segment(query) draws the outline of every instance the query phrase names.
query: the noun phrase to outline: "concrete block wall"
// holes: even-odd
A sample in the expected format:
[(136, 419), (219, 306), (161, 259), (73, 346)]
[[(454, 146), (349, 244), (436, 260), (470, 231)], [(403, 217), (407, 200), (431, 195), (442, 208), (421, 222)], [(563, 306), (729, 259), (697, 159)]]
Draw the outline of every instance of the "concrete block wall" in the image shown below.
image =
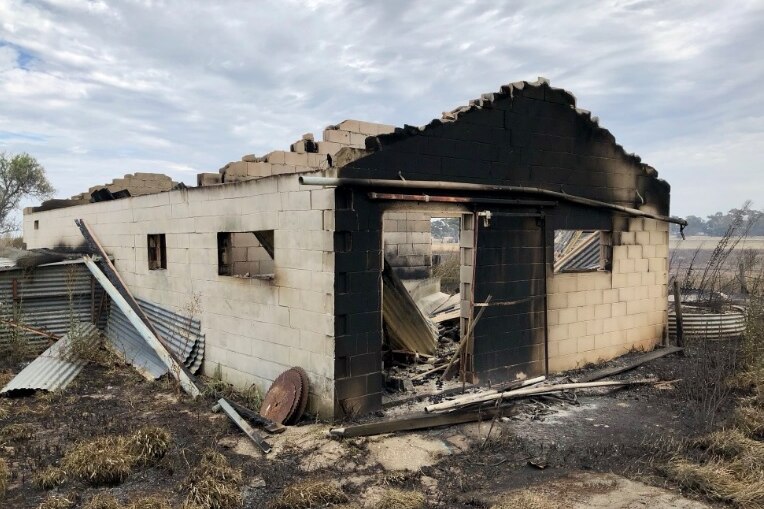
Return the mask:
[(432, 262), (432, 243), (430, 215), (422, 212), (392, 211), (383, 214), (383, 237), (385, 257), (401, 279), (420, 279), (430, 277)]
[(650, 219), (633, 218), (628, 221), (628, 230), (613, 233), (613, 261), (612, 272), (561, 273), (548, 277), (549, 371), (567, 370), (615, 357), (632, 349), (649, 350), (662, 342), (667, 321), (667, 278), (668, 224)]
[(367, 137), (393, 133), (395, 126), (352, 120), (346, 120), (336, 125), (328, 126), (323, 132), (323, 141), (314, 142), (312, 133), (307, 133), (299, 140), (291, 145), (289, 151), (273, 151), (261, 157), (251, 154), (243, 156), (241, 160), (228, 163), (219, 170), (220, 178), (218, 179), (207, 173), (199, 174), (197, 178), (198, 185), (203, 186), (252, 180), (274, 175), (300, 173), (331, 168), (332, 158), (340, 149), (347, 147), (365, 149), (365, 141)]
[(253, 275), (258, 275), (273, 274), (275, 269), (275, 261), (262, 246), (253, 233), (236, 233), (231, 236), (233, 273), (240, 275), (248, 274)]
[[(311, 382), (310, 409), (330, 418), (333, 412), (334, 360), (334, 237), (334, 190), (300, 187), (297, 176), (289, 174), (231, 185), (202, 187), (39, 212), (24, 211), (24, 237), (29, 248), (83, 245), (83, 240), (74, 223), (75, 217), (87, 220), (108, 252), (114, 256), (116, 267), (136, 296), (179, 311), (187, 307), (196, 296), (200, 299), (199, 317), (206, 340), (204, 372), (211, 375), (219, 364), (224, 378), (240, 388), (255, 384), (264, 391), (283, 370), (299, 365), (308, 371)], [(217, 232), (247, 231), (274, 230), (275, 258), (273, 281), (217, 275)], [(166, 234), (167, 269), (148, 271), (147, 234)]]

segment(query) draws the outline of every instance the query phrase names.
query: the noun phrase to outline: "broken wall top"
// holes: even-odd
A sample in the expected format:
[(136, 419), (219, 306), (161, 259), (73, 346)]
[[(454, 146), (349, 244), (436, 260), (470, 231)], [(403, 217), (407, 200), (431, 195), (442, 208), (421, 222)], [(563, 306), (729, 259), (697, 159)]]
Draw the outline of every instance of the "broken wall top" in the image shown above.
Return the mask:
[[(503, 101), (510, 102), (517, 96), (542, 100), (555, 103), (571, 112), (584, 122), (599, 137), (608, 141), (612, 146), (614, 152), (640, 169), (643, 175), (657, 180), (658, 174), (654, 168), (642, 162), (639, 156), (626, 152), (610, 132), (599, 125), (599, 119), (586, 110), (577, 108), (575, 96), (565, 90), (551, 87), (548, 80), (540, 78), (535, 82), (521, 81), (502, 86), (498, 92), (484, 94), (465, 105), (444, 113), (423, 127), (408, 126), (398, 127), (355, 120), (348, 120), (325, 128), (322, 141), (316, 141), (310, 132), (291, 145), (290, 151), (275, 151), (260, 157), (245, 154), (241, 160), (226, 164), (217, 174), (209, 173), (199, 174), (198, 185), (207, 185), (234, 182), (287, 173), (298, 173), (342, 167), (372, 153), (382, 150), (409, 138), (423, 135), (427, 136), (430, 132), (443, 126), (462, 121), (469, 122), (469, 116), (475, 112), (494, 109)], [(510, 125), (501, 125), (508, 129)]]
[[(636, 208), (647, 208), (657, 213), (668, 214), (670, 187), (651, 166), (644, 164), (638, 156), (627, 152), (590, 112), (577, 108), (574, 96), (564, 90), (552, 88), (547, 80), (541, 78), (534, 83), (520, 82), (504, 86), (496, 93), (486, 94), (466, 105), (446, 113), (422, 127), (405, 126), (391, 133), (367, 138), (365, 151), (336, 171), (339, 177), (350, 178), (459, 182), (490, 185), (509, 185), (527, 189), (540, 188)], [(513, 195), (522, 195), (519, 189)]]
[(39, 206), (32, 208), (33, 212), (49, 210), (113, 199), (117, 199), (134, 196), (139, 196), (169, 191), (177, 188), (180, 184), (167, 175), (156, 173), (137, 172), (133, 174), (127, 174), (108, 183), (91, 187), (86, 191), (73, 196), (67, 199), (53, 199), (45, 201)]

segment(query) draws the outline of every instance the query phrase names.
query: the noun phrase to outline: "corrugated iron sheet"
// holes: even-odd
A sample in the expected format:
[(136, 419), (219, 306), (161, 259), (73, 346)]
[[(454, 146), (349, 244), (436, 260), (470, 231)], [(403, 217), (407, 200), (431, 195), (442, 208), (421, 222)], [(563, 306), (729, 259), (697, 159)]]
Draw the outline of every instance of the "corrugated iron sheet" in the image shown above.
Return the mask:
[[(79, 373), (88, 361), (73, 359), (68, 355), (70, 343), (70, 335), (66, 334), (41, 354), (17, 375), (1, 390), (0, 394), (12, 394), (16, 392), (25, 392), (38, 390), (53, 391), (65, 388)], [(80, 325), (79, 333), (83, 335), (83, 340), (96, 344), (98, 336), (98, 331), (94, 325), (88, 323)]]
[(565, 230), (555, 232), (555, 272), (593, 270), (600, 268), (601, 259), (600, 232), (588, 232)]
[[(98, 308), (103, 292), (99, 285), (93, 285), (92, 277), (80, 259), (37, 266), (32, 269), (17, 269), (0, 271), (0, 319), (15, 321), (59, 336), (65, 334), (73, 322), (92, 322), (93, 307)], [(14, 334), (18, 334), (33, 348), (42, 349), (48, 345), (48, 339), (36, 334), (0, 324), (0, 351)], [(106, 314), (105, 309), (100, 318), (99, 327), (104, 328), (106, 324)], [(14, 297), (14, 279), (16, 283), (16, 291)]]
[(423, 315), (400, 280), (385, 259), (382, 277), (383, 285), (383, 319), (389, 342), (393, 348), (431, 355), (435, 352), (437, 344), (437, 330), (435, 325)]
[[(205, 340), (199, 320), (178, 313), (142, 299), (137, 299), (140, 306), (159, 333), (168, 343), (170, 347), (192, 373), (196, 373), (200, 369), (204, 355)], [(107, 335), (115, 348), (123, 354), (134, 366), (155, 378), (162, 376), (168, 369), (117, 306), (111, 306), (107, 326)]]

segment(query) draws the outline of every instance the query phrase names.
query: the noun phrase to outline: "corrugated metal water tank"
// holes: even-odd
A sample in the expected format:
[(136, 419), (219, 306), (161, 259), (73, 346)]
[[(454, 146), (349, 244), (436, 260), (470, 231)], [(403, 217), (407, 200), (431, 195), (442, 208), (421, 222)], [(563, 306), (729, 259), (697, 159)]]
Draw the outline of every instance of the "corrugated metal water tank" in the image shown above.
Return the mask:
[[(682, 312), (683, 322), (683, 332), (686, 337), (695, 337), (716, 340), (739, 338), (745, 331), (745, 309), (738, 306), (731, 306), (725, 313), (713, 313), (698, 307), (688, 306), (683, 306)], [(676, 315), (672, 308), (669, 312), (669, 334), (672, 339), (676, 339)]]

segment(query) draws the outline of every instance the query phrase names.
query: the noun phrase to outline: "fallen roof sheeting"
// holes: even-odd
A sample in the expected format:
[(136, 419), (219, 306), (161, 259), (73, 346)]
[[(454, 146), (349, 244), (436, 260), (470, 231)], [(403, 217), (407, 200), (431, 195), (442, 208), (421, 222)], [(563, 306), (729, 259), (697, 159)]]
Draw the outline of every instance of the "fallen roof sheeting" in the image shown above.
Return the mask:
[[(193, 397), (199, 396), (201, 392), (188, 369), (177, 360), (172, 352), (168, 350), (144, 321), (132, 308), (136, 307), (142, 314), (142, 311), (119, 277), (118, 273), (114, 271), (121, 287), (121, 291), (113, 284), (90, 257), (85, 256), (83, 259), (88, 268), (110, 297), (114, 305), (118, 306), (136, 328), (167, 367), (171, 373), (179, 382), (184, 391)], [(81, 219), (79, 223), (84, 229), (88, 228)], [(122, 293), (127, 294), (131, 301), (126, 300)], [(106, 265), (110, 265), (110, 261), (105, 259)], [(144, 319), (149, 323), (148, 318)]]
[(437, 331), (435, 325), (427, 318), (423, 314), (389, 264), (385, 261), (382, 275), (383, 285), (383, 318), (390, 344), (393, 349), (400, 349), (423, 354), (434, 354), (437, 346)]
[[(13, 378), (0, 392), (0, 394), (14, 395), (25, 392), (42, 390), (51, 392), (65, 388), (80, 372), (88, 361), (77, 359), (71, 359), (68, 355), (70, 343), (69, 333), (50, 347)], [(94, 324), (81, 324), (79, 333), (83, 334), (83, 340), (90, 341), (95, 345), (98, 338), (98, 332)]]
[[(169, 346), (188, 369), (195, 374), (199, 371), (204, 357), (205, 339), (199, 320), (177, 313), (158, 305), (142, 299), (136, 299), (153, 325), (167, 342)], [(147, 377), (158, 378), (167, 373), (167, 368), (120, 309), (116, 306), (112, 306), (109, 313), (107, 328), (107, 337), (118, 352)]]

